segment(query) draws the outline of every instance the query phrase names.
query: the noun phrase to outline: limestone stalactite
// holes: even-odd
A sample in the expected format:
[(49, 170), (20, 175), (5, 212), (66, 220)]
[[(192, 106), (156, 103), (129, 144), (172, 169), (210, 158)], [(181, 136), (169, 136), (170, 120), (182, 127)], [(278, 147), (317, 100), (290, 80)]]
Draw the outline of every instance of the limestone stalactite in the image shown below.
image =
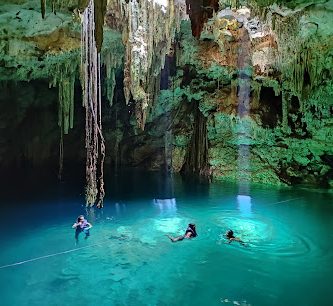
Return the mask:
[(103, 40), (103, 35), (104, 19), (106, 12), (107, 0), (99, 0), (94, 2), (94, 13), (95, 31), (95, 35), (96, 47), (98, 52), (102, 52), (101, 51)]
[(219, 5), (218, 0), (186, 0), (186, 9), (188, 14), (189, 14), (191, 22), (193, 36), (199, 38), (204, 25), (208, 19), (212, 17), (214, 12), (218, 11)]
[(41, 0), (41, 11), (42, 17), (44, 20), (45, 16), (46, 4), (46, 0)]

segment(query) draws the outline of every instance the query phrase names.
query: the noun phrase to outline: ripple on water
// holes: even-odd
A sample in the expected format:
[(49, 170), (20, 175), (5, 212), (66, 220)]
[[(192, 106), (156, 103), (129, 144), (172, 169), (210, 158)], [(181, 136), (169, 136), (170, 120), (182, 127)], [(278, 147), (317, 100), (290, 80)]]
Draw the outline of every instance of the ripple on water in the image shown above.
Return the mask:
[(225, 240), (223, 235), (227, 229), (232, 229), (236, 237), (240, 237), (245, 242), (248, 247), (243, 250), (247, 252), (260, 252), (275, 256), (297, 257), (306, 255), (310, 253), (314, 256), (317, 256), (319, 251), (317, 246), (307, 237), (294, 233), (292, 229), (285, 224), (276, 219), (270, 218), (254, 213), (250, 217), (246, 218), (241, 216), (236, 212), (231, 211), (225, 213), (223, 217), (218, 217), (218, 225), (221, 229), (221, 233), (219, 236), (219, 241)]

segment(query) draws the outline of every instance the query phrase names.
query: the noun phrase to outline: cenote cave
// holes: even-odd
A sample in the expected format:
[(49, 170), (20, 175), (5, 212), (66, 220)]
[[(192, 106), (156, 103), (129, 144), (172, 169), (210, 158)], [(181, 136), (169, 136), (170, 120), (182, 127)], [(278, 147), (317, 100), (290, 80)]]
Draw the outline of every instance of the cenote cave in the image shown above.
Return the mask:
[(333, 306), (333, 147), (333, 0), (0, 0), (0, 203), (1, 207), (0, 306), (116, 305), (135, 306), (277, 305)]

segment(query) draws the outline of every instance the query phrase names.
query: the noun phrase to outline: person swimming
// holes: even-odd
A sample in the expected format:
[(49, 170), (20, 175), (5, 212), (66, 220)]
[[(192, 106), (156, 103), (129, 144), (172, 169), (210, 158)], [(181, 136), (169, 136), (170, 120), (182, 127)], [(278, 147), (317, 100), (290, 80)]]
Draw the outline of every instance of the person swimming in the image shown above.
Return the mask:
[(234, 234), (234, 233), (230, 228), (225, 234), (224, 236), (228, 239), (228, 243), (231, 243), (232, 241), (236, 241), (242, 244), (242, 245), (246, 245), (245, 244), (239, 237), (235, 237)]
[(87, 239), (90, 235), (90, 231), (89, 231), (92, 226), (84, 217), (85, 216), (81, 215), (79, 216), (78, 216), (77, 220), (78, 221), (73, 224), (72, 228), (75, 229), (75, 238), (76, 242), (78, 242), (78, 238), (80, 233), (83, 232), (85, 233), (85, 239)]
[(173, 242), (175, 242), (180, 241), (184, 239), (189, 239), (194, 238), (198, 236), (196, 230), (196, 225), (192, 223), (189, 223), (184, 235), (176, 237), (172, 237), (169, 235), (165, 235)]

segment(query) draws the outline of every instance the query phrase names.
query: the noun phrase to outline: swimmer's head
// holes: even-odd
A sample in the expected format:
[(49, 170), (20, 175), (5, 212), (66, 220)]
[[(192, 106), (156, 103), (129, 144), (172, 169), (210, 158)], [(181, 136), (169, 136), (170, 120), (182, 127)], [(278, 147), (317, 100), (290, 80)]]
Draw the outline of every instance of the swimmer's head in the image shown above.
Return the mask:
[(196, 229), (196, 225), (193, 223), (189, 223), (188, 226), (188, 228), (190, 228), (193, 234), (193, 237), (196, 237), (197, 235)]
[(85, 216), (81, 215), (79, 216), (78, 217), (77, 222), (81, 222), (84, 221), (84, 217)]
[(191, 223), (187, 225), (189, 226), (188, 227), (192, 228), (190, 229), (195, 229), (196, 225), (195, 227), (195, 224)]
[(230, 228), (226, 233), (226, 235), (225, 233), (226, 237), (231, 238), (233, 237), (233, 232)]

